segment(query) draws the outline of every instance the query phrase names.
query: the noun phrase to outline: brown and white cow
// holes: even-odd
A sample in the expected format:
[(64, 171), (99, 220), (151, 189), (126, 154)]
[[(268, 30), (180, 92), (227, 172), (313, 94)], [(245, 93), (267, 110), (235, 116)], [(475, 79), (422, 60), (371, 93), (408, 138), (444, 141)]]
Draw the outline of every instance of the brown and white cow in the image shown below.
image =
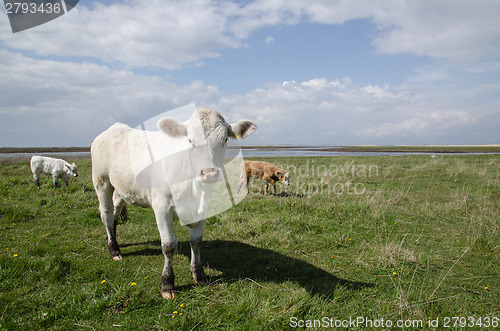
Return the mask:
[(200, 251), (204, 222), (211, 190), (217, 181), (223, 179), (224, 156), (228, 138), (245, 138), (255, 131), (256, 125), (250, 120), (241, 120), (231, 125), (215, 110), (197, 108), (189, 120), (182, 123), (173, 118), (163, 118), (158, 123), (159, 131), (146, 131), (134, 129), (122, 123), (115, 124), (95, 138), (91, 147), (92, 169), (92, 179), (99, 201), (99, 207), (102, 221), (106, 227), (108, 248), (113, 260), (122, 260), (122, 254), (116, 239), (117, 221), (123, 208), (126, 203), (153, 208), (161, 239), (161, 245), (165, 260), (162, 275), (162, 297), (169, 299), (174, 297), (174, 273), (172, 267), (173, 256), (177, 249), (178, 242), (174, 230), (173, 221), (178, 219), (189, 227), (188, 231), (191, 248), (191, 270), (195, 283), (202, 285), (208, 284), (200, 258)]
[(248, 187), (248, 183), (250, 178), (259, 178), (265, 181), (264, 194), (267, 194), (267, 190), (270, 183), (273, 189), (273, 193), (274, 195), (276, 192), (275, 182), (281, 182), (286, 186), (290, 185), (289, 178), (289, 173), (268, 162), (260, 161), (243, 161), (241, 164), (241, 172), (239, 184), (238, 189), (238, 194), (242, 186), (244, 183), (247, 194), (249, 193)]

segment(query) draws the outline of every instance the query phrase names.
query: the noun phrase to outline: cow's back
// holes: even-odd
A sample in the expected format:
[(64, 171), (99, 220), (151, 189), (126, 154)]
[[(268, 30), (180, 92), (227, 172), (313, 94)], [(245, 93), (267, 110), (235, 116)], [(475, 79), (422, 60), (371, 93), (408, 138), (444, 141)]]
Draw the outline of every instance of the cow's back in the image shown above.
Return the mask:
[(110, 184), (117, 193), (128, 203), (138, 205), (145, 207), (152, 205), (152, 197), (153, 189), (156, 190), (151, 183), (152, 177), (146, 172), (141, 172), (147, 165), (151, 165), (150, 148), (145, 131), (133, 129), (124, 124), (116, 123), (108, 129), (95, 138), (91, 146), (92, 172), (92, 178), (95, 188), (99, 189), (100, 186)]
[(48, 157), (34, 155), (31, 159), (30, 163), (31, 169), (33, 173), (38, 173), (51, 174), (55, 172), (60, 172), (63, 170), (61, 164), (62, 160), (52, 158)]
[(116, 164), (123, 164), (124, 161), (129, 159), (128, 153), (127, 138), (128, 134), (131, 132), (131, 128), (121, 123), (116, 123), (96, 137), (92, 143), (91, 148), (91, 152), (92, 168), (93, 174), (105, 177), (109, 176), (109, 174), (116, 166)]
[(121, 188), (133, 184), (133, 173), (130, 164), (130, 155), (128, 137), (133, 130), (125, 124), (117, 123), (96, 137), (91, 146), (92, 172), (92, 177), (95, 185), (104, 182), (109, 181), (114, 188)]

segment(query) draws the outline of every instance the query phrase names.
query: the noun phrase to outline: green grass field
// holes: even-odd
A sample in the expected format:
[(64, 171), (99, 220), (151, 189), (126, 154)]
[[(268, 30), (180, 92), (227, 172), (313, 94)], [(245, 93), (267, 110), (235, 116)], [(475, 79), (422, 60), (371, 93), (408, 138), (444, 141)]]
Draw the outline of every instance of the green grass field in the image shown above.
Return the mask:
[(292, 185), (285, 187), (278, 183), (278, 195), (260, 195), (262, 184), (254, 180), (249, 195), (237, 206), (206, 221), (202, 253), (205, 270), (211, 281), (208, 287), (194, 287), (189, 270), (189, 246), (186, 228), (177, 223), (176, 230), (180, 245), (174, 264), (178, 295), (171, 301), (160, 299), (160, 280), (163, 258), (152, 210), (129, 206), (129, 220), (118, 226), (118, 241), (121, 245), (124, 261), (111, 261), (105, 242), (105, 231), (99, 216), (97, 200), (91, 182), (90, 161), (77, 161), (80, 177), (70, 180), (70, 186), (51, 189), (51, 178), (43, 177), (40, 191), (33, 185), (28, 161), (0, 165), (0, 330), (46, 329), (51, 330), (134, 330), (143, 329), (178, 330), (236, 329), (253, 330), (288, 329), (294, 326), (334, 326), (354, 320), (361, 322), (356, 327), (397, 325), (406, 324), (406, 330), (449, 326), (455, 330), (464, 325), (498, 326), (500, 314), (499, 222), (500, 218), (500, 155), (495, 155), (445, 156), (276, 158), (267, 160), (290, 170)]

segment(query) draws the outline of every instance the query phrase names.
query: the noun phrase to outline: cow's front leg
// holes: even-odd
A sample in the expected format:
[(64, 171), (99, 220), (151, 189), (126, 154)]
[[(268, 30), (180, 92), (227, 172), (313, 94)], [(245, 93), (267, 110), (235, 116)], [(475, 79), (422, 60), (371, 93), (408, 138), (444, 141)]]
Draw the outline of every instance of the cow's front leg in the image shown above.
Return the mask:
[(58, 185), (58, 175), (55, 175), (54, 173), (53, 178), (53, 188), (56, 188)]
[(35, 185), (39, 188), (40, 188), (40, 186), (39, 177), (36, 175), (33, 176), (33, 181)]
[(208, 284), (207, 276), (204, 272), (203, 267), (201, 261), (200, 251), (202, 239), (203, 230), (204, 226), (204, 220), (196, 223), (188, 224), (189, 230), (188, 228), (191, 250), (191, 265), (190, 267), (194, 282), (199, 285), (203, 286)]
[(173, 258), (174, 254), (176, 253), (178, 244), (173, 225), (173, 217), (172, 213), (161, 210), (155, 209), (155, 214), (158, 228), (160, 233), (162, 250), (165, 260), (161, 279), (162, 285), (161, 294), (163, 298), (168, 299), (174, 298), (175, 294), (174, 292), (175, 288), (174, 282), (175, 278), (172, 266)]

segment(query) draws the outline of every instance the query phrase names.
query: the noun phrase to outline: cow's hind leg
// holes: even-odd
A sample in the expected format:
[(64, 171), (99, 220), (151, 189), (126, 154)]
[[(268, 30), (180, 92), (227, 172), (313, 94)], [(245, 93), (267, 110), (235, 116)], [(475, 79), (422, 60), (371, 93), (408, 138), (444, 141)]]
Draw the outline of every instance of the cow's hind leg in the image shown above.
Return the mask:
[(241, 187), (242, 186), (243, 186), (245, 179), (246, 178), (242, 177), (239, 182), (238, 185), (237, 195), (238, 194), (239, 194)]
[(249, 177), (246, 177), (246, 179), (244, 183), (246, 192), (246, 194), (249, 194), (249, 189), (248, 187), (250, 179)]
[(127, 214), (126, 203), (120, 195), (115, 190), (113, 194), (113, 198), (114, 212), (113, 210), (114, 223), (116, 224), (121, 217), (124, 222), (127, 218)]
[(239, 194), (241, 187), (244, 186), (245, 188), (246, 194), (249, 194), (248, 184), (249, 182), (249, 177), (245, 176), (243, 176), (240, 180), (238, 184), (238, 187), (237, 194)]
[(95, 187), (96, 191), (99, 201), (99, 207), (101, 215), (101, 219), (106, 229), (107, 233), (107, 243), (108, 249), (113, 260), (122, 260), (123, 257), (116, 239), (116, 226), (117, 224), (114, 216), (113, 193), (114, 189), (109, 182), (106, 182), (99, 178), (96, 180)]
[(204, 225), (204, 220), (193, 224), (188, 224), (189, 229), (188, 229), (190, 241), (191, 251), (191, 272), (195, 283), (203, 286), (208, 284), (207, 276), (205, 275), (201, 261), (200, 252), (203, 231)]

